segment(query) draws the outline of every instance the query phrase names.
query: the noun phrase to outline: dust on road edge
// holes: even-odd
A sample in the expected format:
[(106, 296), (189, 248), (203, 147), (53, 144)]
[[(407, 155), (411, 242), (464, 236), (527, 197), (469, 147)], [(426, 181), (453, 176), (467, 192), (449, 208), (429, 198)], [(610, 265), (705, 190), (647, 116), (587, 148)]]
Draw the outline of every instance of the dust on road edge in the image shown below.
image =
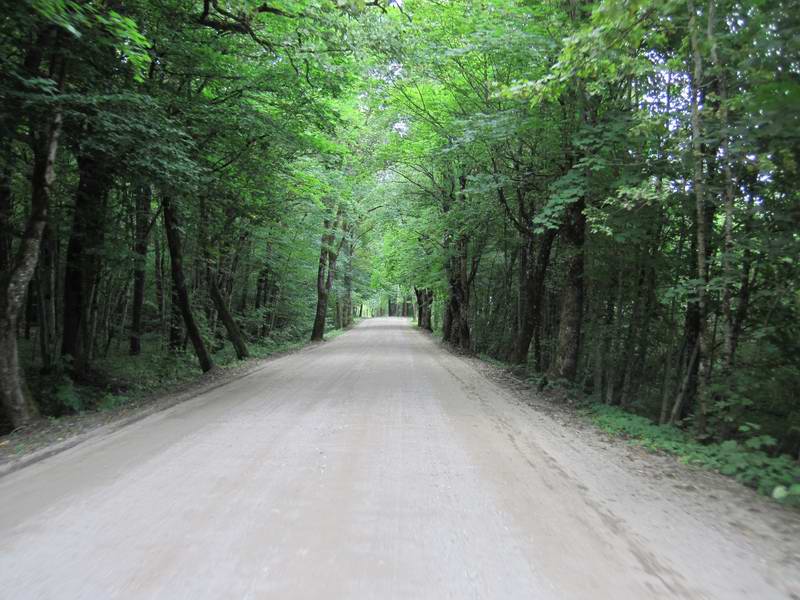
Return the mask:
[(748, 504), (751, 510), (760, 511), (766, 510), (780, 512), (800, 526), (800, 509), (777, 501), (730, 477), (704, 466), (684, 463), (676, 454), (650, 449), (623, 436), (605, 431), (595, 424), (590, 417), (580, 412), (581, 404), (569, 398), (563, 389), (557, 388), (550, 395), (537, 390), (535, 385), (515, 374), (510, 366), (462, 351), (445, 342), (439, 336), (414, 328), (421, 334), (432, 339), (438, 347), (466, 363), (477, 372), (509, 394), (514, 400), (542, 414), (561, 426), (584, 436), (589, 435), (600, 445), (617, 449), (630, 458), (658, 463), (659, 467), (666, 467), (673, 473), (680, 472), (685, 480), (686, 491), (705, 488), (712, 496), (719, 491), (738, 496), (741, 501)]
[[(277, 352), (265, 358), (254, 358), (239, 362), (227, 367), (216, 367), (209, 372), (200, 374), (197, 378), (171, 388), (165, 392), (155, 393), (148, 396), (133, 406), (128, 406), (118, 414), (110, 416), (110, 420), (100, 420), (89, 424), (87, 428), (73, 434), (62, 440), (33, 444), (20, 453), (0, 455), (0, 478), (35, 463), (72, 448), (88, 440), (107, 435), (152, 415), (227, 385), (241, 378), (260, 371), (271, 363), (288, 356), (314, 351), (348, 333), (354, 328), (343, 331), (330, 332), (324, 342), (309, 342), (297, 347)], [(0, 442), (15, 443), (11, 440), (25, 439), (26, 431), (18, 431), (0, 437)], [(63, 419), (80, 418), (79, 414)], [(53, 431), (52, 436), (60, 435), (58, 431)], [(102, 415), (96, 412), (92, 415)], [(48, 437), (46, 432), (44, 438)]]

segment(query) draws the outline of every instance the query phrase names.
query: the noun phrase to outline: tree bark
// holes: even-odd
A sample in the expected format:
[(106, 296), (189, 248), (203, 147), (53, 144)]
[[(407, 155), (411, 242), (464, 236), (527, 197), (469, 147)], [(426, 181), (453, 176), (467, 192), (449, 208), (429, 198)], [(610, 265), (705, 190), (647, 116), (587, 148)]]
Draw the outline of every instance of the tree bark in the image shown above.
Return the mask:
[(164, 224), (169, 248), (174, 298), (177, 302), (183, 321), (201, 367), (205, 373), (215, 367), (192, 313), (190, 301), (183, 270), (182, 250), (177, 213), (171, 198), (165, 196), (163, 200)]
[(432, 332), (432, 323), (431, 314), (433, 298), (433, 291), (427, 288), (414, 288), (417, 299), (418, 309), (418, 327)]
[(736, 334), (737, 326), (732, 304), (736, 274), (733, 258), (734, 248), (733, 223), (736, 182), (734, 180), (730, 150), (730, 143), (727, 90), (727, 81), (719, 55), (714, 31), (716, 18), (715, 11), (715, 0), (709, 0), (707, 11), (707, 35), (710, 42), (710, 54), (715, 70), (714, 78), (717, 84), (717, 91), (719, 99), (719, 108), (718, 112), (721, 129), (720, 147), (724, 181), (723, 189), (724, 205), (724, 248), (722, 256), (723, 270), (725, 276), (724, 289), (722, 297), (722, 308), (725, 324), (723, 340), (723, 366), (726, 378), (732, 373), (735, 363)]
[(147, 185), (137, 190), (136, 199), (136, 212), (134, 249), (135, 259), (133, 278), (132, 314), (129, 355), (137, 355), (141, 354), (142, 318), (144, 301), (146, 266), (146, 262), (150, 224), (150, 206), (152, 199), (151, 187)]
[(704, 77), (703, 65), (694, 0), (689, 0), (688, 5), (689, 13), (689, 28), (693, 67), (691, 86), (691, 128), (692, 160), (693, 168), (692, 181), (695, 198), (696, 210), (695, 214), (697, 243), (696, 244), (697, 285), (698, 343), (696, 394), (698, 405), (698, 412), (696, 421), (697, 429), (701, 432), (705, 431), (707, 418), (706, 391), (707, 376), (710, 368), (709, 361), (710, 351), (707, 327), (707, 293), (708, 277), (707, 262), (709, 221), (707, 221), (706, 186), (703, 164), (704, 160), (702, 135), (703, 131), (699, 103)]
[(549, 229), (540, 236), (535, 260), (531, 263), (531, 253), (534, 240), (530, 239), (525, 270), (520, 294), (524, 296), (520, 327), (516, 336), (511, 358), (511, 362), (515, 364), (526, 364), (530, 345), (540, 318), (542, 297), (544, 292), (544, 285), (552, 247), (557, 231), (553, 229)]
[(178, 297), (177, 289), (172, 283), (170, 286), (170, 313), (169, 318), (168, 347), (171, 352), (176, 353), (181, 350), (183, 343), (183, 333), (181, 325), (183, 319), (180, 307), (180, 301)]
[(229, 309), (221, 293), (217, 282), (215, 276), (210, 276), (208, 284), (211, 298), (227, 332), (228, 337), (234, 348), (238, 359), (243, 360), (249, 357), (249, 352), (245, 341), (238, 326)]
[(88, 367), (90, 350), (87, 346), (92, 293), (97, 281), (100, 261), (99, 257), (104, 235), (104, 216), (107, 196), (111, 183), (105, 162), (98, 156), (85, 152), (78, 157), (80, 178), (75, 198), (72, 227), (67, 249), (63, 296), (63, 325), (61, 355), (71, 357), (73, 373), (82, 374)]
[(343, 226), (342, 238), (334, 249), (336, 231), (342, 215), (341, 207), (337, 212), (336, 220), (325, 219), (325, 231), (322, 236), (317, 279), (317, 303), (314, 322), (311, 335), (311, 341), (322, 341), (324, 337), (327, 312), (328, 298), (333, 285), (338, 255), (347, 236), (347, 228)]
[[(17, 321), (28, 285), (33, 276), (38, 261), (41, 239), (48, 220), (49, 198), (55, 175), (54, 166), (60, 138), (63, 118), (61, 108), (57, 105), (46, 125), (41, 127), (36, 117), (31, 115), (34, 160), (31, 181), (31, 208), (20, 244), (8, 268), (0, 273), (0, 402), (14, 427), (21, 427), (38, 417), (38, 410), (28, 392), (19, 363), (16, 333)], [(65, 63), (56, 38), (54, 51), (50, 66), (50, 76), (56, 81), (59, 90), (63, 89), (65, 70)], [(37, 73), (44, 48), (36, 46), (26, 58), (26, 68), (31, 73)], [(37, 54), (37, 60), (32, 65), (31, 53)]]
[(38, 302), (39, 337), (42, 370), (46, 372), (52, 368), (58, 341), (56, 335), (56, 273), (57, 269), (56, 244), (51, 227), (47, 225), (44, 230), (40, 248), (40, 258), (37, 266)]
[(445, 310), (443, 326), (443, 339), (462, 350), (469, 351), (471, 347), (471, 336), (469, 319), (470, 285), (477, 269), (477, 257), (473, 257), (471, 274), (467, 272), (468, 255), (468, 239), (464, 236), (459, 236), (453, 249), (453, 254), (449, 257), (446, 265), (449, 287), (449, 295)]
[(11, 177), (10, 167), (11, 157), (10, 142), (8, 142), (9, 150), (3, 153), (10, 156), (0, 157), (3, 161), (2, 170), (0, 173), (0, 272), (6, 271), (11, 263), (13, 232), (10, 221), (12, 210)]
[(562, 295), (557, 348), (553, 376), (573, 382), (576, 376), (580, 349), (583, 312), (584, 280), (584, 252), (583, 248), (585, 233), (584, 198), (580, 198), (568, 208), (563, 230), (563, 238), (567, 245), (568, 250), (566, 279), (565, 288)]
[(352, 301), (353, 275), (353, 261), (354, 243), (352, 241), (345, 243), (346, 253), (346, 262), (344, 274), (344, 291), (342, 311), (342, 328), (349, 328), (353, 323), (353, 305)]
[(327, 284), (329, 277), (331, 247), (334, 240), (333, 224), (329, 220), (325, 220), (325, 231), (322, 236), (320, 254), (316, 284), (317, 294), (317, 302), (311, 336), (311, 341), (322, 341), (324, 336), (327, 311), (328, 296), (330, 288)]

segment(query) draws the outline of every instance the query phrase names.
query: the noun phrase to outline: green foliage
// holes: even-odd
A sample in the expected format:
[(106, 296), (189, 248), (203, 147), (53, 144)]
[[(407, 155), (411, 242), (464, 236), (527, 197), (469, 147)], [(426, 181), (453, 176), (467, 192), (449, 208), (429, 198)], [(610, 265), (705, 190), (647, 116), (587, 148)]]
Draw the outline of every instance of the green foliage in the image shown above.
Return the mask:
[[(589, 3), (312, 0), (279, 4), (134, 0), (115, 4), (69, 0), (26, 0), (9, 7), (0, 26), (0, 158), (4, 202), (0, 207), (1, 256), (15, 256), (30, 210), (34, 154), (56, 114), (64, 122), (49, 204), (47, 234), (25, 312), (25, 363), (42, 413), (58, 415), (114, 406), (195, 376), (198, 367), (171, 299), (170, 263), (161, 211), (166, 199), (176, 207), (192, 317), (219, 365), (233, 364), (236, 356), (209, 290), (215, 280), (253, 357), (299, 345), (315, 317), (319, 265), (339, 251), (326, 317), (331, 327), (356, 303), (375, 313), (412, 297), (414, 288), (432, 291), (434, 328), (463, 318), (470, 334), (463, 348), (505, 361), (521, 347), (518, 370), (533, 373), (537, 387), (567, 383), (569, 398), (585, 393), (650, 417), (671, 414), (712, 444), (700, 445), (687, 433), (620, 412), (597, 414), (608, 427), (727, 474), (785, 500), (797, 496), (785, 454), (800, 456), (800, 249), (797, 176), (800, 163), (800, 85), (797, 80), (800, 23), (787, 0), (748, 3), (714, 0), (692, 15), (685, 1), (599, 0)], [(59, 337), (68, 282), (65, 260), (70, 248), (84, 248), (79, 259), (86, 273), (81, 341), (86, 360), (61, 364)], [(144, 268), (141, 355), (128, 357), (134, 268)], [(555, 373), (568, 341), (577, 347), (576, 373), (563, 383)], [(94, 177), (103, 181), (89, 193), (95, 204), (80, 223), (77, 194)], [(703, 22), (697, 49), (690, 43), (690, 17)], [(694, 51), (706, 69), (702, 82), (693, 80)], [(569, 309), (581, 322), (562, 328)], [(693, 114), (692, 91), (704, 97)], [(528, 323), (534, 338), (521, 339)]]
[(130, 402), (130, 396), (122, 394), (105, 393), (97, 404), (97, 410), (102, 411), (114, 410)]
[(65, 408), (72, 412), (76, 413), (80, 412), (85, 408), (85, 404), (84, 400), (79, 393), (71, 379), (67, 377), (62, 377), (60, 382), (54, 388), (52, 396), (57, 406)]
[(747, 438), (743, 441), (727, 440), (720, 443), (700, 444), (691, 435), (673, 426), (655, 424), (647, 418), (630, 413), (615, 407), (595, 403), (585, 411), (597, 426), (609, 433), (623, 436), (634, 443), (650, 450), (666, 452), (678, 456), (683, 462), (717, 471), (755, 489), (760, 493), (790, 504), (800, 505), (800, 465), (788, 455), (771, 455), (764, 449), (773, 447), (777, 441), (772, 436), (760, 435)]

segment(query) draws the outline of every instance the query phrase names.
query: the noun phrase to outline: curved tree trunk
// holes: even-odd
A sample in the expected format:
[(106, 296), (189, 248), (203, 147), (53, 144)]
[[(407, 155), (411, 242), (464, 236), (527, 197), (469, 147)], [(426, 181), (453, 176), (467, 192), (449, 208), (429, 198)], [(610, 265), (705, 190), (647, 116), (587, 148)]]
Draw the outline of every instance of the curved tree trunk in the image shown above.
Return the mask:
[[(48, 220), (50, 190), (55, 179), (54, 166), (62, 128), (63, 117), (61, 107), (57, 103), (53, 113), (43, 128), (35, 116), (31, 114), (31, 127), (33, 142), (33, 168), (31, 180), (31, 208), (21, 242), (14, 256), (0, 274), (0, 403), (15, 428), (28, 423), (38, 417), (38, 410), (28, 392), (19, 363), (16, 333), (18, 314), (24, 302), (26, 291), (35, 271), (38, 260), (42, 236)], [(25, 60), (25, 68), (32, 75), (38, 75), (43, 53), (49, 44), (50, 36), (54, 34), (54, 47), (49, 68), (49, 77), (56, 81), (59, 90), (64, 88), (65, 60), (59, 46), (59, 34), (49, 27), (39, 37), (36, 44), (29, 51)]]
[(54, 165), (61, 129), (61, 114), (58, 110), (44, 140), (35, 144), (32, 182), (32, 209), (19, 247), (9, 268), (0, 274), (0, 402), (14, 427), (22, 426), (38, 417), (38, 410), (28, 392), (19, 363), (16, 333), (19, 312), (24, 302), (26, 291), (34, 273), (38, 260), (41, 240), (46, 224), (50, 190), (55, 177)]
[(182, 251), (177, 213), (171, 198), (163, 198), (164, 223), (169, 248), (173, 288), (174, 294), (172, 298), (176, 301), (202, 370), (206, 372), (215, 367), (192, 313), (183, 270), (182, 257)]
[(249, 357), (249, 352), (245, 341), (238, 326), (233, 317), (219, 289), (218, 284), (214, 276), (209, 276), (209, 290), (211, 298), (226, 330), (229, 339), (234, 347), (238, 359), (242, 360)]

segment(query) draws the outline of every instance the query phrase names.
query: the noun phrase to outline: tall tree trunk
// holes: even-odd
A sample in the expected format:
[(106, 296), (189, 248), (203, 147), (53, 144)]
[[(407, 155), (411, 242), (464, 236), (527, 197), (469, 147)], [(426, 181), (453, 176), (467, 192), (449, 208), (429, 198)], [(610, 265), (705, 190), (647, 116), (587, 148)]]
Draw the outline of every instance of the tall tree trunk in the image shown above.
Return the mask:
[(415, 293), (417, 297), (418, 311), (418, 327), (432, 332), (432, 321), (431, 316), (433, 297), (433, 291), (427, 288), (423, 288), (421, 289), (415, 288)]
[(540, 317), (542, 297), (544, 292), (545, 279), (549, 263), (552, 246), (557, 230), (548, 228), (539, 239), (538, 249), (534, 262), (531, 261), (532, 248), (534, 243), (533, 238), (530, 243), (531, 249), (528, 253), (527, 267), (523, 279), (523, 286), (520, 290), (520, 295), (524, 296), (522, 320), (514, 344), (511, 362), (515, 364), (526, 364), (530, 345)]
[(346, 241), (344, 247), (346, 254), (346, 258), (343, 281), (344, 287), (341, 305), (341, 328), (349, 328), (353, 322), (352, 288), (353, 286), (353, 261), (354, 243), (351, 241)]
[(714, 31), (716, 18), (715, 11), (716, 0), (709, 0), (707, 10), (707, 35), (710, 42), (710, 53), (715, 72), (714, 78), (717, 84), (717, 92), (719, 100), (719, 108), (718, 112), (721, 129), (720, 147), (724, 182), (723, 188), (724, 208), (724, 248), (722, 256), (723, 272), (725, 276), (724, 289), (722, 297), (722, 309), (725, 322), (723, 340), (723, 366), (725, 378), (732, 373), (735, 361), (736, 333), (737, 326), (732, 304), (736, 274), (733, 258), (734, 248), (733, 225), (735, 193), (735, 184), (732, 169), (732, 159), (730, 155), (730, 141), (727, 90), (727, 81), (719, 55)]
[(92, 294), (96, 284), (99, 271), (99, 253), (102, 247), (104, 232), (104, 216), (107, 196), (111, 182), (105, 161), (93, 154), (86, 153), (77, 157), (80, 177), (75, 199), (72, 227), (67, 249), (63, 296), (63, 325), (61, 355), (71, 357), (74, 374), (82, 374), (87, 368), (91, 348), (87, 346)]
[(163, 334), (163, 331), (166, 315), (165, 297), (164, 290), (164, 261), (162, 249), (162, 237), (159, 231), (154, 236), (154, 268), (155, 290), (155, 298), (157, 307), (159, 323), (159, 327)]
[(169, 320), (168, 343), (169, 350), (173, 353), (181, 351), (183, 339), (183, 331), (181, 326), (182, 320), (182, 315), (180, 307), (180, 301), (178, 297), (177, 289), (172, 283), (170, 286), (170, 309)]
[[(34, 161), (31, 182), (31, 208), (20, 244), (8, 267), (0, 273), (0, 403), (14, 427), (21, 427), (38, 417), (38, 410), (28, 392), (19, 362), (16, 332), (18, 315), (24, 301), (25, 293), (38, 262), (41, 239), (48, 220), (49, 198), (55, 175), (54, 166), (60, 138), (63, 118), (60, 106), (56, 107), (43, 128), (36, 116), (31, 116)], [(56, 35), (55, 48), (50, 66), (50, 78), (57, 82), (58, 90), (63, 89), (65, 69), (64, 59)], [(26, 57), (26, 68), (32, 74), (37, 73), (44, 48), (40, 46), (32, 49)]]
[(10, 155), (6, 157), (0, 157), (4, 164), (0, 166), (3, 169), (0, 172), (0, 273), (4, 272), (8, 269), (12, 259), (12, 245), (13, 233), (10, 221), (12, 212), (11, 173), (11, 141), (7, 143), (9, 149), (3, 153)]
[(311, 341), (322, 341), (324, 336), (328, 301), (329, 295), (333, 285), (338, 255), (347, 237), (347, 226), (342, 227), (342, 238), (335, 248), (336, 230), (342, 216), (342, 209), (338, 208), (336, 220), (325, 219), (325, 232), (322, 236), (317, 281), (317, 304), (311, 337)]
[(615, 277), (616, 285), (616, 294), (608, 309), (611, 313), (607, 315), (607, 348), (605, 356), (605, 371), (604, 375), (605, 385), (605, 403), (609, 405), (616, 405), (618, 401), (618, 369), (622, 366), (618, 357), (623, 350), (622, 335), (625, 321), (624, 317), (625, 299), (625, 272), (624, 263), (621, 263), (619, 270)]
[(165, 196), (163, 200), (164, 224), (169, 248), (174, 298), (177, 302), (186, 329), (193, 346), (201, 368), (205, 373), (215, 367), (192, 313), (190, 301), (183, 270), (183, 260), (178, 218), (176, 209), (171, 198)]
[(471, 334), (469, 324), (470, 276), (467, 272), (467, 263), (468, 239), (464, 236), (460, 236), (456, 242), (453, 251), (447, 262), (446, 268), (449, 285), (449, 295), (445, 311), (443, 334), (444, 340), (463, 350), (469, 351), (471, 347)]
[(626, 408), (630, 399), (632, 381), (636, 367), (634, 358), (637, 354), (637, 341), (642, 328), (643, 314), (643, 295), (648, 293), (645, 289), (645, 283), (647, 272), (645, 264), (639, 266), (632, 309), (627, 325), (627, 329), (625, 333), (622, 351), (622, 369), (621, 386), (619, 398), (620, 407)]
[(627, 369), (623, 385), (621, 404), (626, 407), (632, 402), (639, 388), (639, 384), (643, 381), (650, 340), (650, 331), (653, 315), (657, 301), (656, 294), (656, 272), (654, 267), (649, 265), (645, 293), (644, 308), (640, 324), (637, 329), (636, 351), (630, 365)]
[(584, 198), (580, 198), (567, 209), (566, 220), (563, 227), (563, 238), (567, 245), (567, 269), (565, 287), (562, 296), (557, 349), (553, 375), (558, 378), (574, 381), (576, 376), (580, 350), (584, 287), (584, 252), (583, 248), (585, 233)]
[(140, 186), (137, 191), (135, 200), (136, 206), (135, 236), (134, 247), (135, 261), (134, 265), (133, 280), (132, 316), (130, 338), (130, 355), (136, 355), (141, 354), (142, 318), (145, 288), (146, 262), (150, 224), (150, 207), (152, 199), (152, 194), (150, 185)]
[(54, 356), (57, 350), (56, 325), (55, 283), (56, 277), (56, 242), (53, 237), (52, 229), (48, 224), (43, 232), (39, 262), (37, 268), (37, 278), (39, 303), (39, 339), (42, 370), (46, 372), (52, 368)]
[(703, 64), (695, 5), (693, 0), (689, 0), (689, 28), (693, 67), (691, 86), (691, 130), (693, 174), (692, 179), (696, 208), (696, 259), (698, 284), (697, 289), (698, 337), (698, 373), (696, 385), (696, 391), (698, 406), (696, 425), (700, 432), (706, 429), (707, 413), (706, 382), (709, 370), (710, 351), (707, 327), (708, 243), (708, 232), (710, 224), (706, 219), (708, 211), (706, 204), (706, 184), (703, 166), (704, 162), (703, 145), (703, 130), (700, 111), (700, 96), (704, 78)]
[(322, 236), (316, 285), (317, 293), (317, 302), (311, 336), (311, 341), (322, 341), (324, 336), (327, 312), (328, 296), (330, 289), (327, 284), (329, 277), (331, 248), (334, 241), (334, 224), (329, 220), (325, 220), (325, 231)]

